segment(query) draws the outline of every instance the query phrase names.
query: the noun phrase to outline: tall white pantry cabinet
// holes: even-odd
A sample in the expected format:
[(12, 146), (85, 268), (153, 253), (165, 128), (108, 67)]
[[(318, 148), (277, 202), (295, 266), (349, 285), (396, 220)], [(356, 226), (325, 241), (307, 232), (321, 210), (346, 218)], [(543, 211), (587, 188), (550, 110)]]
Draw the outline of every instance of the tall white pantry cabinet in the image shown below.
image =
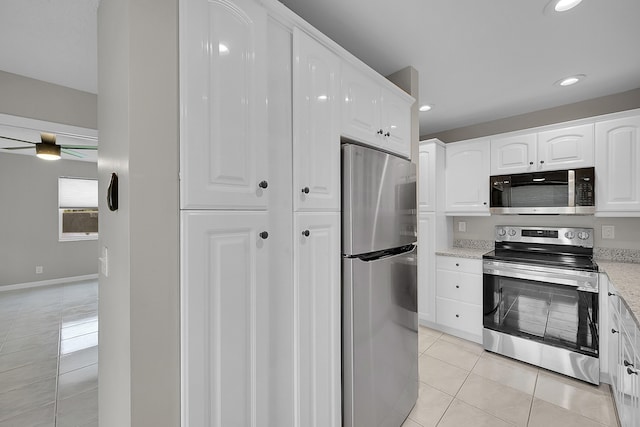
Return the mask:
[(340, 57), (293, 25), (290, 12), (280, 6), (252, 0), (185, 0), (180, 2), (181, 180), (181, 326), (182, 427), (279, 426), (339, 426), (341, 422), (340, 349)]

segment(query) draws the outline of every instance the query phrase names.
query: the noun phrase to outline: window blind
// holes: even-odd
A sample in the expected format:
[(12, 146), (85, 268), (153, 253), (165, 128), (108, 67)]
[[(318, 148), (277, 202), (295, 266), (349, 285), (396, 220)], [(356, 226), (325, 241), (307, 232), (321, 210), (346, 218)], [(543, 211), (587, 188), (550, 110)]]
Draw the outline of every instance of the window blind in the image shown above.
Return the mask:
[(73, 178), (59, 177), (59, 208), (71, 208), (75, 209), (84, 208), (98, 208), (98, 181), (94, 179)]

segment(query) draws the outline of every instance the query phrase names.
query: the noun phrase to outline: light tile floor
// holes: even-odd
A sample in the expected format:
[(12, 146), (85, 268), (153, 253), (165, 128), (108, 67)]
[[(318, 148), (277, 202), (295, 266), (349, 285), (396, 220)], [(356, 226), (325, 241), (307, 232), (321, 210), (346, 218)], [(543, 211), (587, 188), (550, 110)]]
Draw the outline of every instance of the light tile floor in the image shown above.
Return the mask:
[(98, 426), (98, 280), (20, 290), (0, 292), (0, 427), (81, 427)]
[(486, 427), (516, 426), (521, 427), (617, 427), (618, 423), (608, 385), (595, 386), (542, 369), (485, 351), (482, 346), (424, 327), (419, 328), (419, 365), (420, 385), (418, 402), (402, 427), (459, 427), (463, 426)]

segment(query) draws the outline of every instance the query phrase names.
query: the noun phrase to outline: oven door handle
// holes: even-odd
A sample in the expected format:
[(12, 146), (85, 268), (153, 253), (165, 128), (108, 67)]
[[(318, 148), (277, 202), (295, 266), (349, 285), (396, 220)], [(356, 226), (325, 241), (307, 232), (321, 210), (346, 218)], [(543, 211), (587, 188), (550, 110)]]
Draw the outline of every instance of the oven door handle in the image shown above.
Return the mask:
[(498, 262), (489, 262), (485, 261), (483, 267), (484, 274), (498, 276), (507, 277), (568, 286), (576, 288), (581, 291), (599, 293), (598, 277), (597, 273), (590, 272), (570, 271), (537, 266), (523, 265), (516, 265)]

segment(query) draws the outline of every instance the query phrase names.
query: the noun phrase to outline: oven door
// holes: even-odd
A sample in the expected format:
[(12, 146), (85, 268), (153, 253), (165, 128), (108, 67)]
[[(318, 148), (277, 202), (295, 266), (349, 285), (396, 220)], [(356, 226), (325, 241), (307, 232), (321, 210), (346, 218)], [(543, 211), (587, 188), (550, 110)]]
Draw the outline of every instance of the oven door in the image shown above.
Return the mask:
[(483, 322), (484, 328), (531, 340), (598, 358), (598, 273), (486, 260), (483, 264)]

